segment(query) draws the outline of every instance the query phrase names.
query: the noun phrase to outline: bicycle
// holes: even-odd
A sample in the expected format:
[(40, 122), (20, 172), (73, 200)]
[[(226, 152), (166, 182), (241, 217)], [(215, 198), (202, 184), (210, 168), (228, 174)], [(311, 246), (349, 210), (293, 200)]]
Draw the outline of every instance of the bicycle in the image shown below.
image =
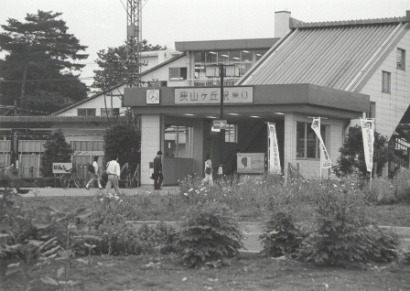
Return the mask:
[(81, 188), (81, 180), (75, 167), (72, 168), (72, 169), (68, 171), (60, 177), (60, 183), (62, 188), (67, 189), (70, 185), (72, 181), (77, 188)]
[(138, 179), (137, 177), (139, 169), (139, 167), (138, 165), (134, 172), (132, 172), (130, 168), (128, 163), (126, 163), (121, 170), (121, 172), (125, 171), (126, 172), (125, 175), (124, 179), (123, 179), (119, 181), (121, 185), (127, 188), (131, 188), (138, 187)]

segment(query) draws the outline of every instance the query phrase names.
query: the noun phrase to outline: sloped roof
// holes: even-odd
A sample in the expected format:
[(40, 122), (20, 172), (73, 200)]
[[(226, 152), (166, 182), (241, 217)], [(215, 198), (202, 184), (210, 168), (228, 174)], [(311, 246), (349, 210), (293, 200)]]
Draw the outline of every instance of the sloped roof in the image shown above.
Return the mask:
[[(127, 83), (124, 82), (111, 87), (106, 90), (102, 92), (97, 93), (94, 95), (81, 100), (66, 107), (62, 109), (51, 114), (49, 115), (58, 115), (69, 110), (89, 101), (108, 93), (114, 90), (118, 89)], [(173, 57), (153, 67), (142, 72), (141, 71), (141, 76), (143, 76), (156, 70), (172, 62), (181, 58), (187, 54), (185, 53), (180, 53), (182, 54)], [(122, 93), (118, 91), (117, 95), (122, 95)]]
[(313, 23), (298, 23), (290, 33), (267, 52), (264, 56), (237, 84), (241, 85), (284, 84), (307, 83), (345, 91), (356, 91), (368, 74), (386, 53), (391, 50), (405, 32), (409, 30), (410, 17), (392, 19), (351, 21), (341, 22)]

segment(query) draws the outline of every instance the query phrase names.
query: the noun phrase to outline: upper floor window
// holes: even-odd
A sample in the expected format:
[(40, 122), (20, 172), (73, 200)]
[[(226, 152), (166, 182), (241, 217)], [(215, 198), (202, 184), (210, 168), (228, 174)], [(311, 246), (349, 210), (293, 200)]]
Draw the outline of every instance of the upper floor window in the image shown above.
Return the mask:
[(369, 111), (366, 115), (367, 118), (376, 118), (376, 103), (374, 102), (370, 102)]
[[(320, 157), (319, 141), (317, 138), (315, 133), (311, 127), (310, 123), (301, 122), (297, 122), (297, 158), (308, 158), (319, 159)], [(326, 126), (321, 125), (321, 135), (324, 142), (326, 145)]]
[(77, 111), (77, 116), (96, 116), (96, 109), (94, 108), (78, 108)]
[(186, 80), (187, 78), (187, 68), (185, 67), (178, 67), (174, 68), (169, 68), (169, 79), (172, 80)]
[(390, 72), (382, 71), (382, 92), (386, 93), (390, 93), (391, 91), (391, 74)]
[(398, 48), (397, 51), (397, 68), (403, 70), (405, 70), (405, 64), (406, 66), (405, 60), (406, 62), (405, 54), (406, 56), (406, 51), (403, 49)]
[(104, 149), (104, 141), (100, 141), (97, 140), (93, 141), (71, 141), (71, 146), (74, 151), (103, 151)]
[(101, 116), (119, 116), (119, 108), (101, 108)]

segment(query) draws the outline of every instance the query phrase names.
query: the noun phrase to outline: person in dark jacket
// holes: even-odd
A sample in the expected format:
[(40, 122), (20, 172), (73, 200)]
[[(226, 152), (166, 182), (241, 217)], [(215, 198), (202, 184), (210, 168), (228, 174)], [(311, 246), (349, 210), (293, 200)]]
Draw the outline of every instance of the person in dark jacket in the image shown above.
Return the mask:
[(154, 176), (153, 174), (154, 182), (154, 190), (158, 190), (162, 189), (161, 186), (164, 178), (162, 170), (162, 152), (158, 150), (157, 155), (154, 159)]

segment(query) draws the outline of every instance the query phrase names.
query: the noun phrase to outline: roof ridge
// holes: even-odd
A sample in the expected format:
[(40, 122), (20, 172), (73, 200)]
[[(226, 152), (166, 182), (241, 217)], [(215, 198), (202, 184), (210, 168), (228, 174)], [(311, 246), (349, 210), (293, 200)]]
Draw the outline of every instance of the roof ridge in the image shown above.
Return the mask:
[(404, 22), (410, 22), (410, 11), (406, 11), (406, 16), (400, 17), (392, 17), (384, 18), (368, 19), (348, 20), (336, 21), (314, 22), (304, 22), (296, 21), (290, 23), (291, 29), (296, 28), (308, 28), (323, 27), (346, 26), (362, 25), (375, 24), (386, 24)]

